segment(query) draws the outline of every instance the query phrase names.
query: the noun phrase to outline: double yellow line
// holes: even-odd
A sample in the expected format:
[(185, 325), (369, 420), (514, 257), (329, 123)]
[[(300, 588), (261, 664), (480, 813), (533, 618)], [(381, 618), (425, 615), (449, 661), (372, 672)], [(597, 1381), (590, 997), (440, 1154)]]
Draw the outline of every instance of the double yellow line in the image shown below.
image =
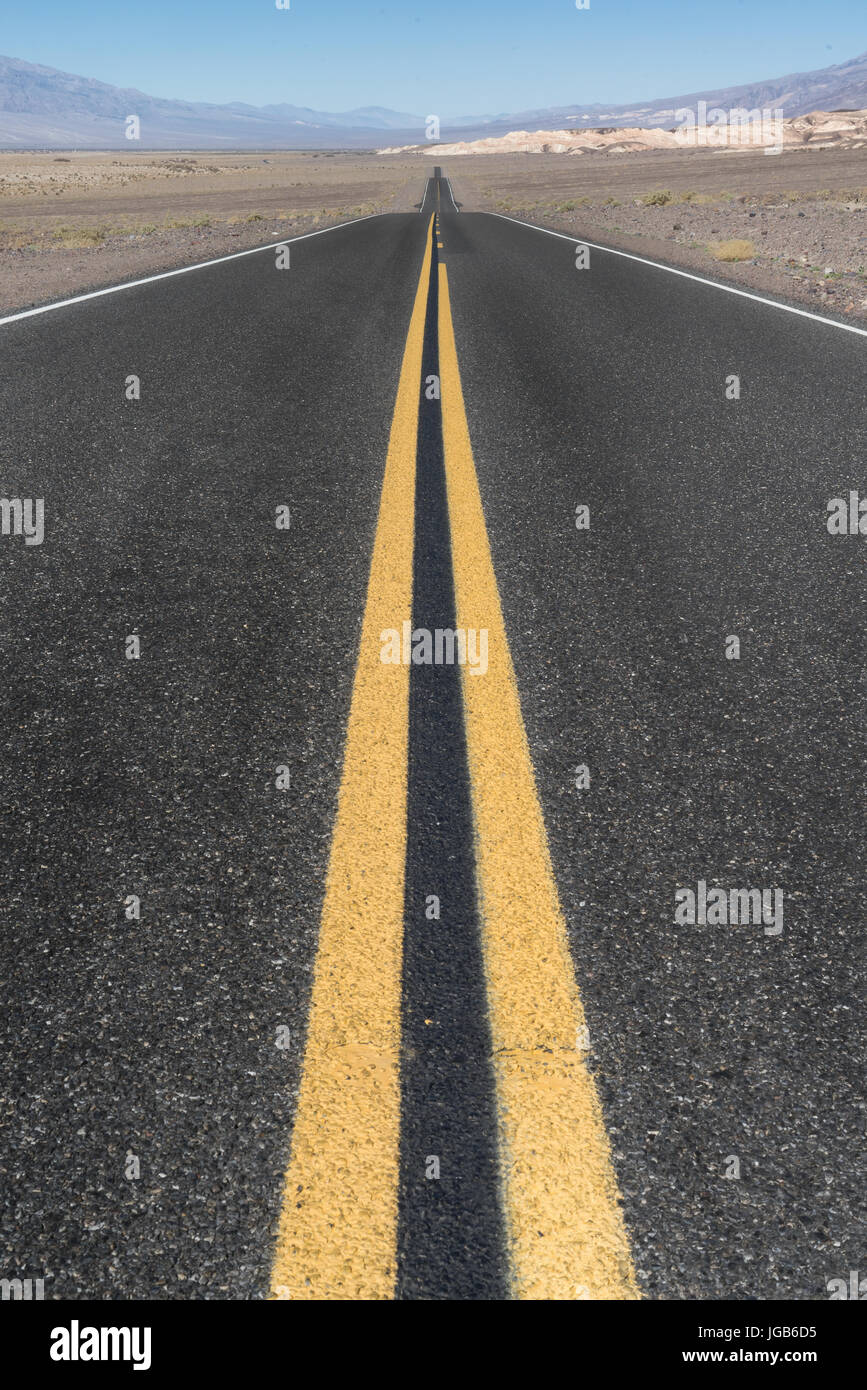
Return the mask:
[[(380, 662), (380, 632), (411, 620), (416, 449), (424, 325), (432, 255), (432, 217), (406, 345), (389, 445), (347, 735), (341, 787), (327, 878), (305, 1056), (272, 1277), (273, 1298), (385, 1299), (395, 1294), (400, 1122), (399, 1066), (403, 904), (406, 845), (409, 668)], [(475, 680), (464, 667), (463, 694), (476, 842), (477, 874), (499, 1124), (500, 1170), (513, 1297), (535, 1299), (638, 1298), (601, 1109), (581, 1052), (584, 1020), (555, 884), (492, 562), (464, 408), (445, 267), (440, 263), (438, 335), (445, 467), (459, 628), (488, 628), (489, 671)]]

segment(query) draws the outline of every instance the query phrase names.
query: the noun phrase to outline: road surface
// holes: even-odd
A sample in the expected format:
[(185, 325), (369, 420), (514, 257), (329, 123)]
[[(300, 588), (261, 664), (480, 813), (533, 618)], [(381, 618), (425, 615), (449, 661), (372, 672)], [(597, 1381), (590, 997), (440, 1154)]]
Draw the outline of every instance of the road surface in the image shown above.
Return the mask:
[[(2, 950), (6, 1000), (0, 1037), (0, 1276), (44, 1278), (46, 1298), (818, 1299), (864, 1261), (863, 1030), (865, 536), (828, 532), (829, 502), (864, 494), (865, 334), (668, 268), (460, 207), (438, 170), (414, 213), (365, 219), (274, 247), (0, 323), (3, 499), (44, 499), (44, 537), (3, 534)], [(717, 889), (767, 892), (766, 916), (735, 923), (699, 909)]]

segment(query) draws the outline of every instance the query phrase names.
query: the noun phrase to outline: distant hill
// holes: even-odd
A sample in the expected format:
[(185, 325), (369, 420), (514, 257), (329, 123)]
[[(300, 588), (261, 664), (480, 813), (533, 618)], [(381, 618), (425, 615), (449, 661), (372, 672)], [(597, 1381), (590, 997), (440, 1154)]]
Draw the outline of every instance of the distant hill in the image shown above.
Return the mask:
[[(591, 153), (619, 154), (642, 153), (651, 150), (682, 150), (701, 147), (701, 141), (683, 142), (683, 133), (661, 128), (610, 126), (595, 128), (528, 131), (522, 130), (465, 141), (441, 142), (437, 147), (437, 157), (450, 159), (456, 156), (486, 154), (547, 153), (579, 155)], [(759, 124), (743, 135), (735, 127), (729, 148), (774, 147), (779, 143), (781, 149), (826, 149), (867, 150), (867, 110), (828, 113), (820, 112)], [(379, 152), (386, 154), (427, 154), (430, 148), (422, 143), (408, 146), (386, 147)], [(723, 148), (711, 142), (705, 148)]]
[[(782, 109), (786, 119), (816, 111), (861, 110), (867, 108), (867, 56), (866, 52), (856, 58), (824, 69), (715, 90), (706, 90), (683, 95), (620, 105), (575, 105), (554, 107), (488, 118), (479, 134), (489, 136), (502, 135), (519, 128), (526, 131), (607, 126), (619, 127), (670, 128), (675, 124), (675, 112), (680, 107), (695, 107), (699, 100), (705, 100), (709, 106), (728, 110), (734, 107)], [(456, 139), (477, 138), (462, 130)]]
[[(12, 58), (0, 57), (0, 148), (130, 148), (123, 122), (132, 114), (142, 122), (140, 148), (170, 149), (319, 148), (371, 148), (384, 144), (383, 133), (388, 131), (390, 145), (419, 143), (425, 139), (425, 116), (372, 106), (335, 114), (287, 104), (257, 107), (238, 102), (222, 105), (163, 99)], [(673, 126), (675, 109), (706, 100), (710, 106), (782, 107), (787, 118), (818, 110), (867, 109), (867, 53), (848, 62), (811, 72), (734, 87), (617, 106), (577, 105), (442, 121), (441, 138), (455, 141), (502, 135), (517, 130), (591, 129), (596, 126), (663, 128)]]
[(128, 115), (138, 116), (141, 124), (141, 147), (169, 149), (192, 148), (214, 149), (357, 146), (370, 147), (382, 142), (382, 132), (393, 130), (410, 139), (424, 138), (423, 117), (372, 107), (334, 114), (286, 104), (257, 107), (238, 102), (221, 105), (154, 98), (134, 89), (126, 89), (0, 55), (0, 148), (130, 148), (124, 124)]

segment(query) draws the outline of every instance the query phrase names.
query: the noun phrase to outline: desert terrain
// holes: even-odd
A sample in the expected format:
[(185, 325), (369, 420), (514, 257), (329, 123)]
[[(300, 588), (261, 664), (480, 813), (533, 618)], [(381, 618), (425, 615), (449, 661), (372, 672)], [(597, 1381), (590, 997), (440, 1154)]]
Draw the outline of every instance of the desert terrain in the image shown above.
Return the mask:
[(344, 220), (387, 211), (409, 211), (420, 196), (418, 159), (336, 152), (208, 154), (145, 152), (129, 153), (0, 152), (0, 312), (27, 307), (68, 294), (256, 246), (275, 238), (294, 236)]
[(456, 196), (468, 208), (483, 208), (657, 259), (857, 320), (867, 319), (867, 153), (864, 149), (788, 149), (776, 157), (759, 150), (646, 150), (640, 153), (571, 155), (506, 153), (454, 156), (447, 167)]
[[(578, 153), (526, 152), (501, 144), (500, 152), (447, 154), (444, 145), (399, 152), (191, 153), (0, 153), (0, 310), (8, 312), (116, 281), (213, 257), (371, 213), (412, 211), (435, 161), (442, 162), (464, 210), (495, 211), (670, 262), (858, 320), (867, 318), (867, 151), (855, 137), (792, 145), (773, 157), (758, 149), (658, 148), (654, 131), (647, 146), (623, 151), (611, 145)], [(799, 117), (802, 130), (816, 132), (816, 121)]]

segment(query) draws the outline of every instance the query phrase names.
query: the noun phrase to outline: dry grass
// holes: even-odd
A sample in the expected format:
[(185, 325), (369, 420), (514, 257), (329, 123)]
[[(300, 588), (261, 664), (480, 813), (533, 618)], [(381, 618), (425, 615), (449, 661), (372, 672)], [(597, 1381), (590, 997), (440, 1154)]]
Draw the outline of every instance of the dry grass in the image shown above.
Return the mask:
[(708, 245), (708, 250), (715, 260), (723, 262), (731, 262), (748, 260), (754, 258), (756, 254), (756, 248), (750, 240), (744, 239), (732, 239)]
[(279, 207), (290, 217), (322, 217), (324, 208), (340, 210), (340, 216), (358, 207), (364, 211), (411, 210), (418, 199), (423, 178), (431, 171), (418, 160), (349, 153), (333, 154), (294, 152), (201, 155), (192, 153), (120, 155), (116, 152), (62, 155), (0, 152), (0, 206), (6, 231), (33, 237), (45, 233), (50, 240), (60, 228), (80, 230), (82, 245), (89, 244), (85, 229), (104, 226), (109, 234), (127, 227), (132, 233), (142, 227), (207, 228), (256, 215), (271, 221)]
[(104, 242), (108, 233), (107, 229), (103, 227), (84, 226), (78, 227), (65, 226), (57, 229), (54, 233), (54, 238), (62, 247), (70, 249), (80, 249), (98, 246)]

